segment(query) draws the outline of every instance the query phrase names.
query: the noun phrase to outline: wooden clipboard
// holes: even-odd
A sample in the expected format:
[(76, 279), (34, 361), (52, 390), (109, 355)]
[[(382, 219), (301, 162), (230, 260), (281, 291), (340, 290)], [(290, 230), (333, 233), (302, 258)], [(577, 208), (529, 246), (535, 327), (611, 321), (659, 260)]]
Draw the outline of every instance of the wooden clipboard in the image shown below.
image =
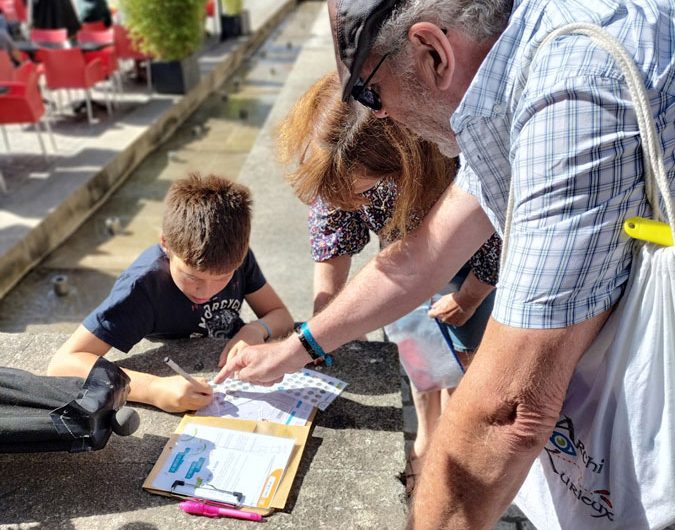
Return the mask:
[(142, 488), (150, 493), (181, 498), (186, 496), (170, 491), (151, 487), (157, 476), (170, 456), (179, 436), (183, 431), (188, 423), (195, 423), (207, 426), (295, 439), (295, 444), (284, 473), (269, 506), (269, 510), (247, 507), (243, 510), (268, 515), (275, 510), (284, 508), (300, 463), (316, 412), (316, 408), (305, 426), (285, 425), (269, 421), (257, 421), (215, 417), (185, 415), (167, 443), (144, 483)]

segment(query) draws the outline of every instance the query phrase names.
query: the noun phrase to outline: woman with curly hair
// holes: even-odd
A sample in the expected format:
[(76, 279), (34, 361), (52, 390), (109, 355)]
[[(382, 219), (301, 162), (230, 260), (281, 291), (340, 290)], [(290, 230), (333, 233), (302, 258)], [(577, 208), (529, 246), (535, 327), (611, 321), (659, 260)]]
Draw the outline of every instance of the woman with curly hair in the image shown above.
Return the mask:
[[(413, 230), (452, 181), (456, 172), (456, 161), (443, 157), (434, 144), (423, 140), (391, 120), (377, 118), (364, 108), (341, 102), (339, 81), (335, 73), (322, 77), (301, 97), (279, 128), (278, 151), (281, 161), (292, 168), (287, 178), (299, 199), (309, 205), (309, 226), (311, 253), (314, 260), (314, 314), (322, 310), (345, 284), (349, 275), (352, 256), (360, 252), (368, 242), (370, 230), (378, 235), (382, 247)], [(501, 242), (494, 234), (439, 295), (439, 299), (423, 312), (423, 319), (436, 318), (451, 344), (463, 373), (480, 341), (493, 304)], [(409, 372), (418, 422), (417, 434), (406, 471), (408, 493), (412, 489), (435, 424), (458, 379), (445, 388), (427, 387), (422, 380)], [(399, 350), (404, 362), (403, 341), (398, 340)], [(402, 362), (407, 369), (411, 364)]]

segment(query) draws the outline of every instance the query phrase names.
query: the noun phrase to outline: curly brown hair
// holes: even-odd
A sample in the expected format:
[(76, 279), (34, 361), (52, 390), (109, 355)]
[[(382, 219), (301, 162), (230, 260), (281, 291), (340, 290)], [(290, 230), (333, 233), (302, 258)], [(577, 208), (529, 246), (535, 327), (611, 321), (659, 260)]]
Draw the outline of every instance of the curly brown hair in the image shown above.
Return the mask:
[(444, 157), (435, 145), (420, 138), (393, 120), (377, 118), (365, 108), (341, 101), (341, 89), (337, 74), (331, 72), (315, 82), (299, 100), (280, 126), (277, 150), (281, 162), (293, 168), (286, 177), (299, 199), (309, 205), (319, 196), (330, 206), (346, 210), (355, 210), (367, 202), (363, 195), (354, 191), (354, 176), (364, 173), (370, 177), (385, 177), (393, 179), (397, 186), (397, 200), (392, 216), (383, 231), (385, 236), (395, 233), (403, 236), (410, 228), (409, 221), (415, 215), (421, 217), (429, 210), (454, 178), (456, 171), (455, 161)]
[(248, 250), (251, 227), (251, 202), (250, 191), (246, 187), (215, 175), (201, 176), (197, 173), (192, 173), (186, 178), (175, 181), (171, 186), (165, 198), (165, 208), (162, 227), (162, 234), (168, 250), (177, 256), (189, 266), (201, 271), (217, 273), (231, 272), (241, 264)]

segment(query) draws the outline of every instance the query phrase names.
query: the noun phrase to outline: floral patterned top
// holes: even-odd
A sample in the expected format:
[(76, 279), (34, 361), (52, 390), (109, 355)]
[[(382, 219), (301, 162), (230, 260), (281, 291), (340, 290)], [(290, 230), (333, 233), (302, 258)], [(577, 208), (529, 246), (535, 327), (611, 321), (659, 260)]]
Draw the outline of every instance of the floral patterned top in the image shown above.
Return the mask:
[[(397, 192), (395, 183), (389, 179), (382, 179), (377, 185), (362, 194), (369, 200), (367, 204), (354, 211), (329, 208), (319, 197), (310, 207), (308, 223), (310, 236), (311, 254), (314, 261), (321, 262), (339, 256), (347, 254), (351, 256), (359, 253), (370, 240), (369, 230), (379, 235), (390, 218), (394, 208)], [(501, 246), (501, 239), (494, 233), (479, 250), (472, 256), (467, 264), (479, 280), (493, 286), (497, 284)], [(422, 220), (417, 216), (413, 216), (410, 221), (410, 229), (414, 229)], [(392, 241), (380, 241), (384, 246)]]

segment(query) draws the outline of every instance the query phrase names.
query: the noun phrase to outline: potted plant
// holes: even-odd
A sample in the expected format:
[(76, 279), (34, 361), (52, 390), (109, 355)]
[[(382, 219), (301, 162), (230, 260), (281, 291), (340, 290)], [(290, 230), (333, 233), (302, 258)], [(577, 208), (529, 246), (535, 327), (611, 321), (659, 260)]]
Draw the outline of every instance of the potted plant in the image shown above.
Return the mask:
[(222, 5), (221, 24), (221, 41), (242, 35), (242, 8), (243, 0), (223, 0), (221, 4)]
[(199, 82), (199, 67), (195, 52), (201, 47), (203, 40), (205, 8), (207, 0), (121, 0), (121, 7), (130, 35), (141, 51), (152, 56), (151, 75), (154, 89), (160, 93), (185, 94)]

